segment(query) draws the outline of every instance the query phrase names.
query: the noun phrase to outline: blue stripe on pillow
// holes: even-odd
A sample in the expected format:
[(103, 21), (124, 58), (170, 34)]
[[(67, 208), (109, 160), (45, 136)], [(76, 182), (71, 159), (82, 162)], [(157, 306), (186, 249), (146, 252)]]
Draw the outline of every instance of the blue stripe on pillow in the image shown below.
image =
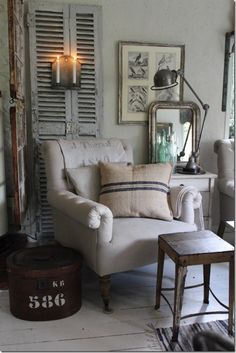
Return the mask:
[(149, 190), (161, 192), (168, 194), (168, 190), (163, 189), (156, 187), (141, 187), (136, 186), (138, 187), (134, 187), (118, 188), (108, 188), (100, 192), (100, 195), (108, 193), (119, 192), (127, 191), (142, 190)]
[(119, 185), (134, 184), (155, 184), (162, 185), (168, 188), (169, 187), (166, 183), (155, 181), (126, 181), (122, 182), (115, 182), (102, 185), (102, 187), (113, 186)]

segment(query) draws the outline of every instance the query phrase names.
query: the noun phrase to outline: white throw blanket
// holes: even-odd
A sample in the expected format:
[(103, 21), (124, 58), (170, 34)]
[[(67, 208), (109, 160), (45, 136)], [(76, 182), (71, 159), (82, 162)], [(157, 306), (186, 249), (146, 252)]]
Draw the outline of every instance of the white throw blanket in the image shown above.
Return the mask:
[(173, 187), (171, 192), (170, 199), (172, 209), (174, 218), (180, 218), (182, 213), (182, 208), (183, 202), (187, 202), (190, 197), (193, 202), (193, 206), (196, 211), (198, 211), (198, 218), (197, 216), (195, 222), (197, 225), (199, 230), (203, 230), (204, 228), (204, 223), (202, 205), (202, 197), (200, 193), (195, 187), (191, 186), (180, 186), (178, 187)]

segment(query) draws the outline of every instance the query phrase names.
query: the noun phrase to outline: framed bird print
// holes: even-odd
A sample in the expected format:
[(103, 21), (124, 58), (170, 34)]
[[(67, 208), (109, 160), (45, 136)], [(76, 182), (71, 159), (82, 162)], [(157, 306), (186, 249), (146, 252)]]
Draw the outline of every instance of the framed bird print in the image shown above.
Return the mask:
[(163, 69), (177, 70), (180, 69), (184, 72), (184, 59), (185, 45), (174, 45), (147, 43), (131, 42), (126, 42), (120, 41), (118, 46), (119, 52), (119, 119), (118, 124), (147, 124), (148, 120), (148, 106), (154, 101), (178, 101), (183, 99), (183, 85), (182, 78), (178, 77), (178, 85), (161, 91), (153, 91), (150, 89), (153, 84), (153, 79), (156, 71)]

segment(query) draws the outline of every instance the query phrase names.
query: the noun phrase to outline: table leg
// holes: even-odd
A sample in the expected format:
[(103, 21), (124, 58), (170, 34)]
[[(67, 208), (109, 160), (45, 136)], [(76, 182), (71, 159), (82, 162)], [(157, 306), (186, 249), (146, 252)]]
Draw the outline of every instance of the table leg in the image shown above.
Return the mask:
[(187, 267), (181, 266), (180, 267), (177, 263), (176, 265), (175, 284), (174, 310), (173, 319), (173, 330), (172, 341), (177, 341), (178, 337), (180, 322), (182, 306), (184, 290), (185, 282), (187, 271)]
[(164, 264), (164, 260), (165, 254), (163, 250), (161, 248), (159, 244), (158, 249), (158, 263), (157, 274), (156, 291), (156, 299), (155, 310), (157, 310), (160, 306), (160, 301), (162, 284), (163, 272)]
[(211, 265), (209, 264), (205, 265), (203, 265), (203, 269), (204, 285), (204, 303), (209, 304), (209, 293), (210, 279), (210, 275)]
[(228, 332), (231, 336), (233, 333), (233, 314), (234, 296), (234, 257), (232, 257), (229, 263), (229, 305), (228, 324)]
[(226, 222), (222, 220), (221, 220), (217, 231), (217, 235), (222, 238), (223, 238), (226, 225)]

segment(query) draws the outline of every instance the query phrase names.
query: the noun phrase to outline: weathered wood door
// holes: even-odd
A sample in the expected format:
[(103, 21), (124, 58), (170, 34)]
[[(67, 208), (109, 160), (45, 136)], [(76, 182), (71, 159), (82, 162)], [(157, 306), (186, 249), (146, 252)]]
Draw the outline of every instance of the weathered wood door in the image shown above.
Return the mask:
[[(101, 24), (101, 8), (96, 6), (74, 5), (63, 3), (54, 3), (43, 0), (39, 1), (30, 1), (27, 22), (29, 29), (30, 59), (32, 126), (32, 139), (35, 159), (33, 168), (35, 181), (36, 197), (37, 232), (41, 235), (53, 235), (53, 221), (51, 208), (47, 202), (47, 189), (44, 162), (40, 152), (40, 145), (43, 141), (53, 139), (71, 139), (80, 136), (98, 136), (100, 128), (102, 100), (101, 77)], [(73, 55), (79, 59), (82, 65), (81, 76), (81, 89), (77, 91), (67, 90), (58, 90), (52, 87), (52, 80), (51, 63), (60, 55)]]
[(10, 79), (10, 106), (11, 104), (10, 111), (11, 133), (12, 139), (13, 183), (14, 200), (13, 209), (14, 225), (16, 229), (20, 229), (25, 217), (27, 208), (27, 188), (26, 158), (27, 148), (26, 125), (24, 81), (24, 7), (23, 0), (8, 0), (9, 47)]

